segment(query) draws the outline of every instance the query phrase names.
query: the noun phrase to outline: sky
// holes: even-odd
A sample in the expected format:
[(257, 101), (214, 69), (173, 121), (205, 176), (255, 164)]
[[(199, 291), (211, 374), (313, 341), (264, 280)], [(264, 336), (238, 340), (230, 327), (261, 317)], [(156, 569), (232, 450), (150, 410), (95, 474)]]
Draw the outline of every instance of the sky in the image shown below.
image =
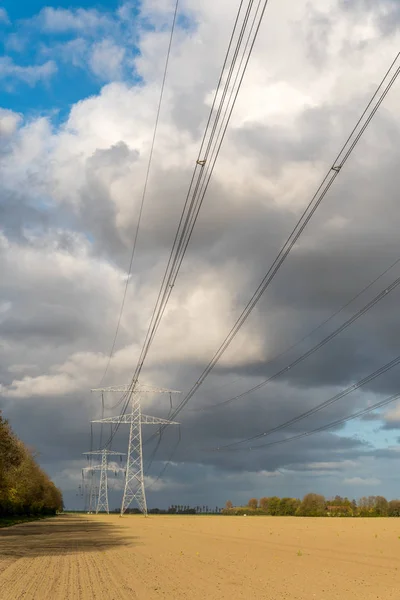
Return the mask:
[[(3, 1), (0, 10), (0, 342), (0, 410), (62, 490), (67, 508), (83, 507), (78, 491), (90, 441), (90, 421), (101, 416), (100, 396), (89, 391), (102, 380), (117, 323), (143, 189), (174, 5), (171, 0), (42, 3)], [(171, 504), (223, 506), (227, 499), (238, 505), (255, 496), (302, 496), (309, 491), (358, 498), (365, 495), (399, 496), (397, 462), (400, 451), (400, 404), (396, 402), (356, 420), (299, 440), (258, 449), (243, 443), (240, 450), (225, 452), (212, 450), (264, 432), (318, 405), (394, 359), (399, 353), (398, 288), (316, 353), (254, 393), (220, 407), (214, 406), (254, 386), (292, 362), (344, 322), (400, 276), (400, 262), (326, 324), (279, 358), (275, 358), (331, 316), (400, 257), (398, 191), (400, 87), (397, 82), (295, 247), (230, 348), (179, 417), (180, 429), (168, 427), (146, 478), (149, 507), (166, 507)], [(220, 345), (268, 269), (398, 51), (400, 38), (400, 6), (396, 0), (297, 0), (270, 0), (225, 140), (183, 266), (141, 376), (144, 383), (188, 392)], [(115, 351), (104, 384), (128, 384), (135, 367), (171, 248), (239, 2), (181, 0), (136, 254)], [(268, 437), (274, 442), (325, 425), (400, 392), (397, 367), (326, 408)], [(143, 412), (166, 418), (171, 407), (168, 396), (150, 395), (143, 399)], [(126, 453), (128, 432), (121, 425), (112, 448)], [(112, 475), (111, 507), (120, 505), (121, 479)], [(119, 398), (109, 394), (106, 398), (106, 417)], [(143, 445), (146, 466), (155, 442)], [(95, 445), (99, 443), (100, 427), (94, 424)]]

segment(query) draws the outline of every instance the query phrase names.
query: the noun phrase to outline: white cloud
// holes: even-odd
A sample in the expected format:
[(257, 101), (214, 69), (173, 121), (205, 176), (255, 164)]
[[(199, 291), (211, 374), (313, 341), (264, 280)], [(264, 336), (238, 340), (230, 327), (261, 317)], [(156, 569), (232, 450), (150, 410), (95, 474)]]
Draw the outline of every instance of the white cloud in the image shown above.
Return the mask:
[(395, 423), (400, 422), (400, 402), (396, 402), (394, 407), (389, 410), (385, 411), (384, 416), (384, 420), (385, 420), (389, 423)]
[(101, 79), (106, 80), (114, 80), (122, 78), (122, 66), (126, 50), (109, 39), (105, 39), (100, 42), (96, 43), (92, 46), (89, 64), (94, 74)]
[(9, 136), (13, 134), (22, 120), (22, 116), (10, 110), (0, 108), (0, 136)]
[(89, 43), (82, 37), (78, 37), (73, 39), (61, 44), (58, 48), (60, 51), (60, 59), (71, 64), (76, 67), (87, 68), (87, 59)]
[(13, 33), (8, 35), (5, 41), (5, 47), (8, 51), (21, 52), (25, 49), (28, 43), (28, 38), (20, 33)]
[(0, 7), (0, 23), (2, 23), (9, 24), (10, 22), (7, 12), (3, 7)]
[(80, 8), (72, 10), (61, 8), (46, 7), (42, 9), (39, 17), (44, 30), (53, 33), (60, 33), (70, 31), (79, 31), (85, 33), (92, 33), (102, 27), (108, 27), (110, 23), (108, 16), (102, 14), (95, 10), (88, 10)]
[(344, 460), (342, 461), (322, 462), (318, 462), (308, 463), (305, 465), (305, 469), (316, 470), (341, 470), (347, 468), (352, 468), (358, 465), (356, 462), (351, 460)]
[(13, 81), (17, 80), (22, 81), (33, 87), (35, 85), (40, 81), (46, 81), (57, 72), (57, 65), (52, 59), (40, 65), (22, 66), (15, 64), (11, 57), (0, 57), (0, 79), (9, 79)]

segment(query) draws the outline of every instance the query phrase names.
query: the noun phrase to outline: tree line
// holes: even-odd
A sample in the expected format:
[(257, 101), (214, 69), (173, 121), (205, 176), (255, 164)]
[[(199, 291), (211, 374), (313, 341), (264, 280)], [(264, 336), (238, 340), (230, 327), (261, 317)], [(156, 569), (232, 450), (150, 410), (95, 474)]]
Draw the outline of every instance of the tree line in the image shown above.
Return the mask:
[(63, 509), (63, 501), (61, 492), (38, 465), (32, 453), (13, 432), (7, 420), (4, 419), (0, 412), (0, 518), (22, 516), (51, 515)]
[(354, 517), (400, 517), (400, 500), (396, 499), (389, 501), (382, 496), (374, 496), (362, 497), (358, 502), (338, 495), (331, 499), (327, 499), (322, 495), (310, 493), (305, 495), (302, 500), (294, 498), (264, 497), (260, 499), (251, 498), (246, 506), (233, 506), (232, 501), (227, 501), (222, 513), (226, 515), (255, 515), (288, 516), (308, 516), (312, 517), (327, 516)]
[[(172, 514), (181, 515), (188, 514), (192, 515), (199, 514), (221, 514), (223, 509), (216, 507), (210, 507), (207, 505), (198, 505), (194, 507), (187, 505), (172, 505), (167, 508), (169, 509), (150, 508), (148, 511), (149, 514)], [(126, 514), (139, 514), (142, 512), (137, 508), (133, 507), (126, 510)], [(118, 513), (120, 509), (116, 508), (114, 512)]]

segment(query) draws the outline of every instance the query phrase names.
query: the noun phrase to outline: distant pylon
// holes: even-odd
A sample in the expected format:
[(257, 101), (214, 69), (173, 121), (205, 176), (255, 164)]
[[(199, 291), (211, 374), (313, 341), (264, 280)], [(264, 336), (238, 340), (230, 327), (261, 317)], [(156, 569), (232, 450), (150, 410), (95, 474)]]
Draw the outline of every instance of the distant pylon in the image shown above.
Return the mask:
[(102, 450), (86, 452), (85, 455), (101, 455), (101, 464), (87, 467), (83, 470), (89, 472), (91, 476), (91, 496), (89, 504), (89, 512), (92, 512), (95, 502), (92, 494), (94, 479), (94, 473), (96, 470), (100, 470), (100, 482), (96, 507), (96, 515), (102, 510), (109, 514), (108, 491), (108, 470), (116, 470), (108, 467), (108, 456), (121, 456), (125, 453), (111, 451), (107, 449), (102, 449)]
[(136, 500), (140, 510), (146, 517), (147, 514), (147, 505), (145, 491), (143, 467), (142, 432), (142, 424), (159, 424), (163, 425), (178, 424), (177, 422), (141, 414), (140, 393), (166, 393), (171, 394), (180, 392), (163, 388), (153, 388), (149, 386), (137, 383), (135, 385), (94, 389), (91, 391), (108, 392), (128, 392), (130, 395), (131, 412), (122, 416), (110, 417), (92, 421), (98, 423), (122, 423), (130, 425), (126, 470), (124, 493), (121, 508), (121, 517), (133, 501)]
[(84, 480), (84, 474), (87, 473), (88, 475), (88, 479), (84, 485), (84, 501), (85, 511), (90, 514), (95, 510), (96, 502), (97, 492), (95, 484), (95, 473), (92, 469), (91, 461), (89, 467), (82, 469), (82, 476)]

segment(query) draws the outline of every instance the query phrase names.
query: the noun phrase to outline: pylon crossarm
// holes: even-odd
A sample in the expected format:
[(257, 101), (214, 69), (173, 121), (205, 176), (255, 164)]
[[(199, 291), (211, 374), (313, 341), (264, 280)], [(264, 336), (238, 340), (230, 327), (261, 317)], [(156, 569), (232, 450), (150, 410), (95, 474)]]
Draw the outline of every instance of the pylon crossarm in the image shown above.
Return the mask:
[(112, 451), (107, 449), (103, 449), (103, 450), (92, 451), (81, 453), (84, 455), (102, 455), (104, 454), (108, 456), (115, 455), (113, 456), (121, 455), (125, 455), (125, 453), (121, 452)]
[[(81, 470), (89, 472), (95, 470), (100, 470), (102, 469), (102, 465), (97, 465), (90, 467), (86, 467)], [(124, 471), (124, 469), (118, 466), (108, 466), (108, 464), (106, 470), (109, 471)]]
[(107, 417), (102, 419), (93, 420), (90, 422), (95, 423), (130, 423), (132, 418), (132, 417), (131, 413), (127, 415), (111, 417)]
[(156, 417), (141, 414), (141, 423), (144, 424), (166, 424), (166, 425), (170, 424), (179, 425), (180, 423)]
[(118, 386), (112, 386), (104, 388), (97, 388), (91, 389), (91, 392), (121, 392), (144, 393), (181, 393), (180, 391), (167, 389), (168, 388), (158, 388), (154, 387), (144, 384), (140, 384), (130, 384)]

